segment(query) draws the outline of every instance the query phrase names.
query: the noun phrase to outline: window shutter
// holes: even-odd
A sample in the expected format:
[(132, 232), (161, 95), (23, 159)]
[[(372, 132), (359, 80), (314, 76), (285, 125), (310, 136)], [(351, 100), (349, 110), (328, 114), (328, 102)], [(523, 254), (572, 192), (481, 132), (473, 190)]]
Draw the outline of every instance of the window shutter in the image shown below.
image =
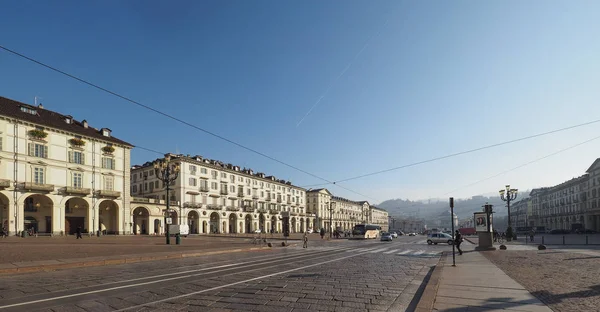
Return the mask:
[(43, 157), (46, 158), (48, 158), (48, 146), (44, 146), (44, 153)]
[(34, 156), (33, 144), (32, 143), (28, 143), (28, 155), (30, 156)]
[(73, 153), (72, 151), (68, 151), (68, 161), (69, 163), (73, 163)]
[(83, 152), (81, 152), (81, 164), (84, 165), (85, 165), (85, 153)]

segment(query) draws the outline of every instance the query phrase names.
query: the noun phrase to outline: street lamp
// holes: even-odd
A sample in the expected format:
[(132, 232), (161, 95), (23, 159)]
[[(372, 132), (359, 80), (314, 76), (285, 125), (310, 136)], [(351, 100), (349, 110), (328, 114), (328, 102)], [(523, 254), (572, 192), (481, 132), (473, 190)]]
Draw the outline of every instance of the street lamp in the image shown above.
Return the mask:
[(510, 185), (506, 185), (506, 189), (501, 190), (499, 191), (500, 197), (503, 201), (507, 202), (508, 214), (508, 227), (507, 232), (512, 240), (512, 229), (511, 222), (510, 207), (510, 203), (511, 201), (517, 199), (518, 189), (512, 189), (511, 190)]
[(170, 215), (171, 212), (170, 207), (170, 201), (169, 194), (170, 186), (171, 182), (175, 181), (179, 175), (180, 167), (178, 164), (170, 164), (171, 159), (169, 155), (166, 155), (164, 160), (159, 160), (154, 163), (154, 167), (155, 173), (157, 178), (163, 182), (166, 186), (166, 208), (164, 220), (166, 229), (166, 244), (170, 244), (170, 238), (169, 227), (167, 223), (167, 215)]
[(329, 202), (329, 209), (328, 207), (329, 213), (329, 220), (330, 232), (330, 238), (332, 238), (332, 234), (333, 228), (332, 219), (333, 205), (336, 203), (332, 202)]

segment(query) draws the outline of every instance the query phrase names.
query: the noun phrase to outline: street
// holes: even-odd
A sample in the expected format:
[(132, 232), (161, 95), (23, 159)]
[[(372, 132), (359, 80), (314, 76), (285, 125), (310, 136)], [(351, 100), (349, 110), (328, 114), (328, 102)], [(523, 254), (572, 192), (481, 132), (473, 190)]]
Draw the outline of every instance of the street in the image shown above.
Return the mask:
[(437, 262), (442, 252), (452, 248), (447, 245), (427, 246), (424, 236), (402, 236), (389, 243), (376, 240), (344, 240), (322, 241), (312, 237), (307, 250), (300, 245), (269, 250), (127, 264), (3, 276), (0, 286), (0, 311), (153, 311), (159, 310), (198, 311), (340, 311), (404, 311), (415, 306), (425, 277)]

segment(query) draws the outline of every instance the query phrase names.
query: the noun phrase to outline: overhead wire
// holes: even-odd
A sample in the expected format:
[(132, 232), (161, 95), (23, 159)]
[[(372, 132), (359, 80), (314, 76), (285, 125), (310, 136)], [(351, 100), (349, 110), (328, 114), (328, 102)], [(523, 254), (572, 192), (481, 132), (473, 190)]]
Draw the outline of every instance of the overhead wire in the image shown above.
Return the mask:
[[(151, 111), (162, 116), (188, 126), (209, 135), (266, 158), (280, 164), (298, 171), (310, 176), (334, 185), (334, 182), (295, 166), (287, 163), (247, 146), (195, 125), (191, 123), (142, 103), (120, 94), (83, 79), (52, 66), (13, 50), (1, 45), (0, 48), (12, 54), (22, 58), (46, 68), (80, 82), (84, 84), (97, 89), (133, 104)], [(350, 189), (350, 188), (340, 186), (339, 187), (357, 195), (375, 200), (375, 198), (365, 195)]]

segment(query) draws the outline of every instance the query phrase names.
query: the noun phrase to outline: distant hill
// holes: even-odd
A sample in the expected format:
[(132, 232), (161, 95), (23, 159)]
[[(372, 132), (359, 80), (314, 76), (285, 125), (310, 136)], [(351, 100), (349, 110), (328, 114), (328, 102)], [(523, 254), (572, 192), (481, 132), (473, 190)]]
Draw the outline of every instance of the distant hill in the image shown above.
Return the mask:
[[(400, 199), (391, 199), (381, 203), (377, 206), (387, 210), (391, 216), (415, 217), (422, 218), (426, 220), (436, 218), (445, 212), (450, 210), (449, 204), (447, 200), (415, 201)], [(498, 195), (489, 197), (480, 195), (465, 199), (455, 199), (454, 213), (461, 219), (472, 217), (473, 213), (482, 210), (482, 206), (488, 203), (493, 205), (496, 213), (496, 217), (501, 217), (507, 215), (506, 203), (502, 201)], [(519, 194), (518, 200), (528, 197), (529, 191), (525, 191)]]

